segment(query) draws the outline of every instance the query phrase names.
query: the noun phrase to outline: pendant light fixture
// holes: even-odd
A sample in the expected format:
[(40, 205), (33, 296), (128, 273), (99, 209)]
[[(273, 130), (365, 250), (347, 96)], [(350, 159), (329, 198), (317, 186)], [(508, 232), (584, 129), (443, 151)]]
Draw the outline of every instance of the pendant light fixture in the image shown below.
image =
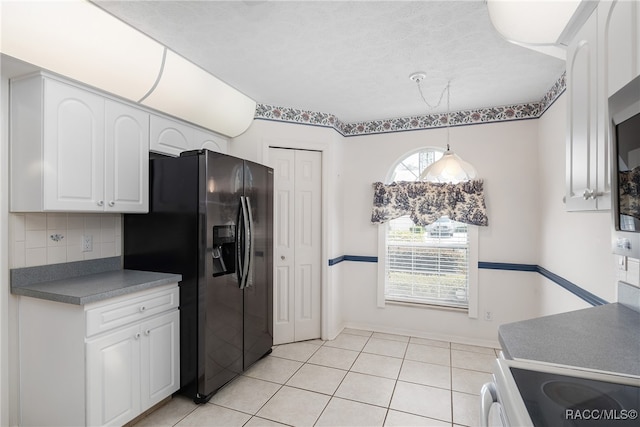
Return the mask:
[[(441, 158), (424, 169), (419, 177), (420, 181), (457, 183), (474, 179), (477, 175), (475, 168), (470, 164), (463, 160), (450, 149), (450, 82), (448, 82), (445, 90), (447, 94), (447, 149)], [(417, 72), (410, 75), (410, 79), (416, 82), (421, 96), (426, 105), (430, 108), (434, 108), (440, 105), (442, 98), (442, 94), (440, 100), (436, 106), (431, 106), (426, 100), (421, 90), (420, 83), (426, 76), (424, 72)]]

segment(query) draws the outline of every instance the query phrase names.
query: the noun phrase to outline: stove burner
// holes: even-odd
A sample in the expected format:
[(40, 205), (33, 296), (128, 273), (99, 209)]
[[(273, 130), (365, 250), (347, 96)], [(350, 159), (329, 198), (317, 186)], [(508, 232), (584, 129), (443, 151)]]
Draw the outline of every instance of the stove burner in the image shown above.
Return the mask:
[(563, 381), (548, 381), (542, 385), (543, 393), (554, 402), (565, 408), (577, 410), (586, 410), (596, 408), (600, 410), (619, 410), (623, 408), (616, 400), (596, 389), (587, 385), (573, 382)]

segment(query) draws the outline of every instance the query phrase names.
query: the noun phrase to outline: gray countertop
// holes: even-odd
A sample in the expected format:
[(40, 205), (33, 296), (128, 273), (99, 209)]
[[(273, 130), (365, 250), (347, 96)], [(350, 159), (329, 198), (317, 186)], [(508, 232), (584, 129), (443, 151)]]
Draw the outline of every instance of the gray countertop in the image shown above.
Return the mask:
[(612, 303), (585, 309), (501, 325), (499, 329), (499, 339), (506, 358), (534, 360), (551, 363), (640, 376), (640, 313), (620, 303)]
[[(70, 304), (82, 305), (168, 284), (178, 282), (183, 279), (180, 274), (158, 273), (145, 271), (113, 269), (114, 263), (104, 268), (100, 267), (97, 272), (92, 271), (88, 274), (81, 274), (88, 264), (85, 263), (73, 266), (73, 273), (58, 274), (55, 269), (69, 271), (69, 265), (60, 264), (54, 267), (45, 266), (27, 271), (24, 281), (19, 274), (12, 274), (11, 293)], [(47, 272), (51, 273), (51, 280), (43, 280)], [(21, 271), (15, 271), (11, 273), (21, 273)], [(108, 271), (99, 271), (104, 269)]]

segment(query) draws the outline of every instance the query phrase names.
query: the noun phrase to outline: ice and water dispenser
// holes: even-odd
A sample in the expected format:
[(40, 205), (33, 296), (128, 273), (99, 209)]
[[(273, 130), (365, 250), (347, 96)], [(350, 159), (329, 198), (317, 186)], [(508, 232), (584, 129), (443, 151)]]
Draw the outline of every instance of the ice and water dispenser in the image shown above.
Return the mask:
[(235, 272), (235, 264), (236, 246), (235, 229), (234, 225), (213, 226), (213, 245), (212, 249), (213, 265), (213, 276), (215, 277), (227, 274), (231, 274)]

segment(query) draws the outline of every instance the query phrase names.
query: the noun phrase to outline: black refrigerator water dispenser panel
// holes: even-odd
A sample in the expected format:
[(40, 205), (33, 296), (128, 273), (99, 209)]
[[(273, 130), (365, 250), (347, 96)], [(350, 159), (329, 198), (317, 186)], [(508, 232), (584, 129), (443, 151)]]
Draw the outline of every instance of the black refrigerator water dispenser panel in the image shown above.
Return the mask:
[(213, 273), (214, 277), (235, 273), (236, 257), (236, 240), (235, 225), (223, 225), (221, 226), (213, 226), (213, 244), (212, 251)]

